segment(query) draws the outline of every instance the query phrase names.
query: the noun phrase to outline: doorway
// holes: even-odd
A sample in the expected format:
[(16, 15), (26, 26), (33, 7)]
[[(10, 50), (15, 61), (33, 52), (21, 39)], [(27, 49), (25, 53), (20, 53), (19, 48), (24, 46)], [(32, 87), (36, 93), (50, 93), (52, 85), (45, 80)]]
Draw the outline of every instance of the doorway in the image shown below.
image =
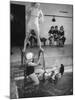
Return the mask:
[(10, 42), (11, 47), (16, 46), (23, 46), (24, 45), (25, 31), (25, 5), (14, 4), (10, 4), (10, 40), (11, 44)]

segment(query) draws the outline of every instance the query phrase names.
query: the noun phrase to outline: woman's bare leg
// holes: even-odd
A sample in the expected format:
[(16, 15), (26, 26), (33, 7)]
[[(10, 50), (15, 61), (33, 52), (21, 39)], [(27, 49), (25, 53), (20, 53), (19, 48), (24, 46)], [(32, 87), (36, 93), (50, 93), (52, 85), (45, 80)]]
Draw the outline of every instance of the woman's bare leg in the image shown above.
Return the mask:
[(44, 51), (42, 47), (41, 46), (40, 35), (39, 37), (40, 32), (38, 28), (35, 30), (35, 33), (37, 37), (38, 44), (39, 48), (42, 52)]
[(26, 50), (26, 46), (28, 42), (29, 35), (28, 31), (27, 33), (24, 41), (24, 45), (23, 52), (27, 51)]
[(32, 79), (33, 83), (34, 81), (33, 85), (39, 85), (39, 80), (36, 74), (34, 73), (28, 76)]

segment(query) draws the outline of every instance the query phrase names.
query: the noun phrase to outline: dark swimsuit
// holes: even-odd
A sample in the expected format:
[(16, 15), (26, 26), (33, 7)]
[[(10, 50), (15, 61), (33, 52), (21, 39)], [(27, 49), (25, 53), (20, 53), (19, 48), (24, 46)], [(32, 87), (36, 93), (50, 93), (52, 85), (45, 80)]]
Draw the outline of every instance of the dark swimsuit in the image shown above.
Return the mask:
[(64, 31), (60, 32), (62, 31), (59, 31), (59, 35), (62, 36), (64, 35)]
[(31, 66), (27, 64), (26, 70), (26, 74), (27, 76), (33, 73), (34, 71), (34, 66)]
[(54, 41), (57, 41), (59, 32), (60, 31), (56, 30), (54, 32)]

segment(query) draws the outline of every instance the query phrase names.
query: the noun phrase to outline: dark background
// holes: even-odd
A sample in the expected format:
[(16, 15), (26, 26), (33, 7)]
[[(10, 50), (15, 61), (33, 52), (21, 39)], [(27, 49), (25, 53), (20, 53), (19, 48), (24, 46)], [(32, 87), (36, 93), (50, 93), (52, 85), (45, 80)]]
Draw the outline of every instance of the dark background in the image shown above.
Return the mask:
[(14, 19), (10, 20), (10, 37), (11, 41), (10, 39), (11, 43), (11, 45), (10, 43), (11, 47), (16, 46), (23, 46), (24, 42), (25, 34), (25, 6), (16, 4), (10, 4), (10, 14), (14, 15), (13, 16), (13, 18)]

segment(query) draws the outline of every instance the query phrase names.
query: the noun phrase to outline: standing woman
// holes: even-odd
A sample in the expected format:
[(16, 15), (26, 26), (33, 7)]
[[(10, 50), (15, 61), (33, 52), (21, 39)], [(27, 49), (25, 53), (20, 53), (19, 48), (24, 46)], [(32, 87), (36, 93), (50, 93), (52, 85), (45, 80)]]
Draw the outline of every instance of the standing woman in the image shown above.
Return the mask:
[(39, 47), (40, 50), (43, 51), (43, 48), (41, 47), (40, 36), (40, 32), (39, 23), (44, 21), (44, 18), (42, 10), (40, 10), (39, 6), (40, 8), (40, 3), (31, 3), (31, 6), (27, 9), (26, 16), (26, 37), (24, 41), (24, 45), (23, 52), (25, 52), (27, 43), (29, 38), (30, 31), (33, 29), (35, 32), (37, 39)]

